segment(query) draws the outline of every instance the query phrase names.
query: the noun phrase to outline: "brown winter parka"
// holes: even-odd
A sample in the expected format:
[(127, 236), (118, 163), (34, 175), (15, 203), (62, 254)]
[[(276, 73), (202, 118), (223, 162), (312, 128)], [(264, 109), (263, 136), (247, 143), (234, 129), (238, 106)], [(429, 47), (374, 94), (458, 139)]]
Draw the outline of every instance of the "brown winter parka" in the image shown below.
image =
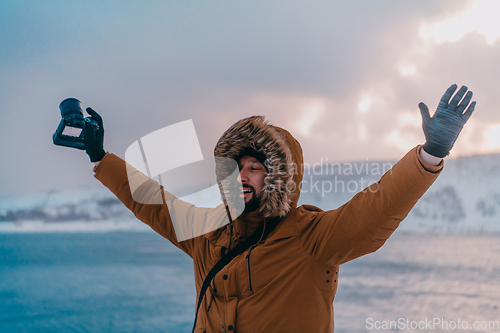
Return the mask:
[[(183, 251), (193, 259), (197, 293), (206, 275), (228, 249), (241, 242), (263, 223), (274, 217), (281, 217), (281, 221), (266, 239), (253, 248), (238, 256), (218, 273), (203, 299), (195, 332), (236, 332), (240, 333), (301, 332), (334, 332), (333, 302), (339, 279), (339, 265), (376, 250), (382, 246), (441, 172), (443, 161), (437, 166), (425, 164), (420, 157), (420, 144), (412, 149), (374, 184), (354, 196), (351, 200), (335, 210), (325, 211), (310, 205), (297, 206), (301, 184), (303, 160), (301, 147), (287, 130), (268, 124), (263, 117), (251, 117), (239, 121), (224, 133), (215, 149), (215, 156), (237, 158), (247, 146), (264, 154), (269, 172), (266, 179), (266, 195), (262, 198), (260, 209), (252, 213), (245, 213), (228, 225), (198, 237), (178, 242), (169, 210), (177, 199), (161, 186), (149, 186), (148, 195), (158, 204), (142, 204), (135, 201), (129, 187), (130, 167), (125, 161), (109, 152), (94, 170), (96, 178), (112, 191), (138, 218)], [(180, 209), (187, 219), (207, 215), (207, 208), (198, 208), (184, 203)], [(297, 186), (293, 187), (281, 186), (291, 182)], [(136, 171), (138, 177), (145, 176)]]

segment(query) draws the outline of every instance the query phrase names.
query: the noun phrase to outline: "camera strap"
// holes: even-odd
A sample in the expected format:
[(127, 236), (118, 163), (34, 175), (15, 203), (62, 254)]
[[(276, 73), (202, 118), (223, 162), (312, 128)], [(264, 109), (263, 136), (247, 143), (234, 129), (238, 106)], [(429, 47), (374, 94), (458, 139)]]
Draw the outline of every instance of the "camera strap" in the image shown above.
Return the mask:
[(240, 254), (244, 252), (249, 248), (254, 245), (255, 245), (260, 241), (265, 240), (271, 231), (278, 225), (282, 218), (276, 218), (266, 223), (266, 229), (264, 230), (264, 225), (260, 227), (249, 237), (243, 242), (239, 244), (222, 257), (213, 267), (204, 279), (200, 292), (198, 299), (192, 333), (194, 333), (195, 329), (199, 311), (202, 301), (210, 284), (218, 272), (224, 268), (228, 264), (236, 257)]

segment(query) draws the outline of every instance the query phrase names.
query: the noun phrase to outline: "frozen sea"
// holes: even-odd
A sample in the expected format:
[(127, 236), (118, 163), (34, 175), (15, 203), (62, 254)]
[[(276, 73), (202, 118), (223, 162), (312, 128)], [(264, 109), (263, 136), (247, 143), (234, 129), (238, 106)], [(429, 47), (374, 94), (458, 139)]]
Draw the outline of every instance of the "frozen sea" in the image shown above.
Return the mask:
[[(0, 333), (18, 332), (190, 332), (194, 311), (195, 295), (192, 263), (186, 255), (152, 232), (89, 232), (85, 233), (0, 233)], [(484, 328), (490, 321), (500, 323), (500, 235), (445, 235), (396, 232), (379, 251), (341, 266), (339, 276), (339, 287), (334, 304), (335, 312), (336, 332), (496, 332), (500, 332), (500, 328)], [(412, 329), (401, 325), (421, 324), (426, 321), (441, 320), (441, 325)], [(390, 321), (399, 323), (399, 328), (387, 329), (375, 329)], [(477, 321), (483, 328), (475, 329), (471, 326)], [(458, 322), (462, 329), (452, 329)], [(449, 327), (442, 326), (446, 320)]]

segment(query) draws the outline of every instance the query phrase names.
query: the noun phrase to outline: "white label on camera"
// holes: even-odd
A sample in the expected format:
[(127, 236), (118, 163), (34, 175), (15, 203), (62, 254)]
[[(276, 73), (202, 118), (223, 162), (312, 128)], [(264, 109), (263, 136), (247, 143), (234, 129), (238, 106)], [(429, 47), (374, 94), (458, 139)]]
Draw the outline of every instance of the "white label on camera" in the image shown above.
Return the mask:
[(75, 137), (79, 137), (82, 131), (82, 128), (71, 127), (66, 125), (62, 133), (63, 135)]

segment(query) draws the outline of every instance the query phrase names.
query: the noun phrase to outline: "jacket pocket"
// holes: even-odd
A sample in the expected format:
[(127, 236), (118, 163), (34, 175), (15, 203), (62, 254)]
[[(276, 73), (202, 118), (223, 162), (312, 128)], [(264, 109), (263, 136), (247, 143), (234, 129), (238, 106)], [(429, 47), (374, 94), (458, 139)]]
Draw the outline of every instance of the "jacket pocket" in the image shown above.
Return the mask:
[(338, 282), (338, 266), (328, 266), (324, 264), (319, 263), (315, 261), (311, 261), (311, 267), (314, 281), (318, 288), (324, 291), (328, 291), (329, 292), (333, 291), (335, 293), (337, 288)]

